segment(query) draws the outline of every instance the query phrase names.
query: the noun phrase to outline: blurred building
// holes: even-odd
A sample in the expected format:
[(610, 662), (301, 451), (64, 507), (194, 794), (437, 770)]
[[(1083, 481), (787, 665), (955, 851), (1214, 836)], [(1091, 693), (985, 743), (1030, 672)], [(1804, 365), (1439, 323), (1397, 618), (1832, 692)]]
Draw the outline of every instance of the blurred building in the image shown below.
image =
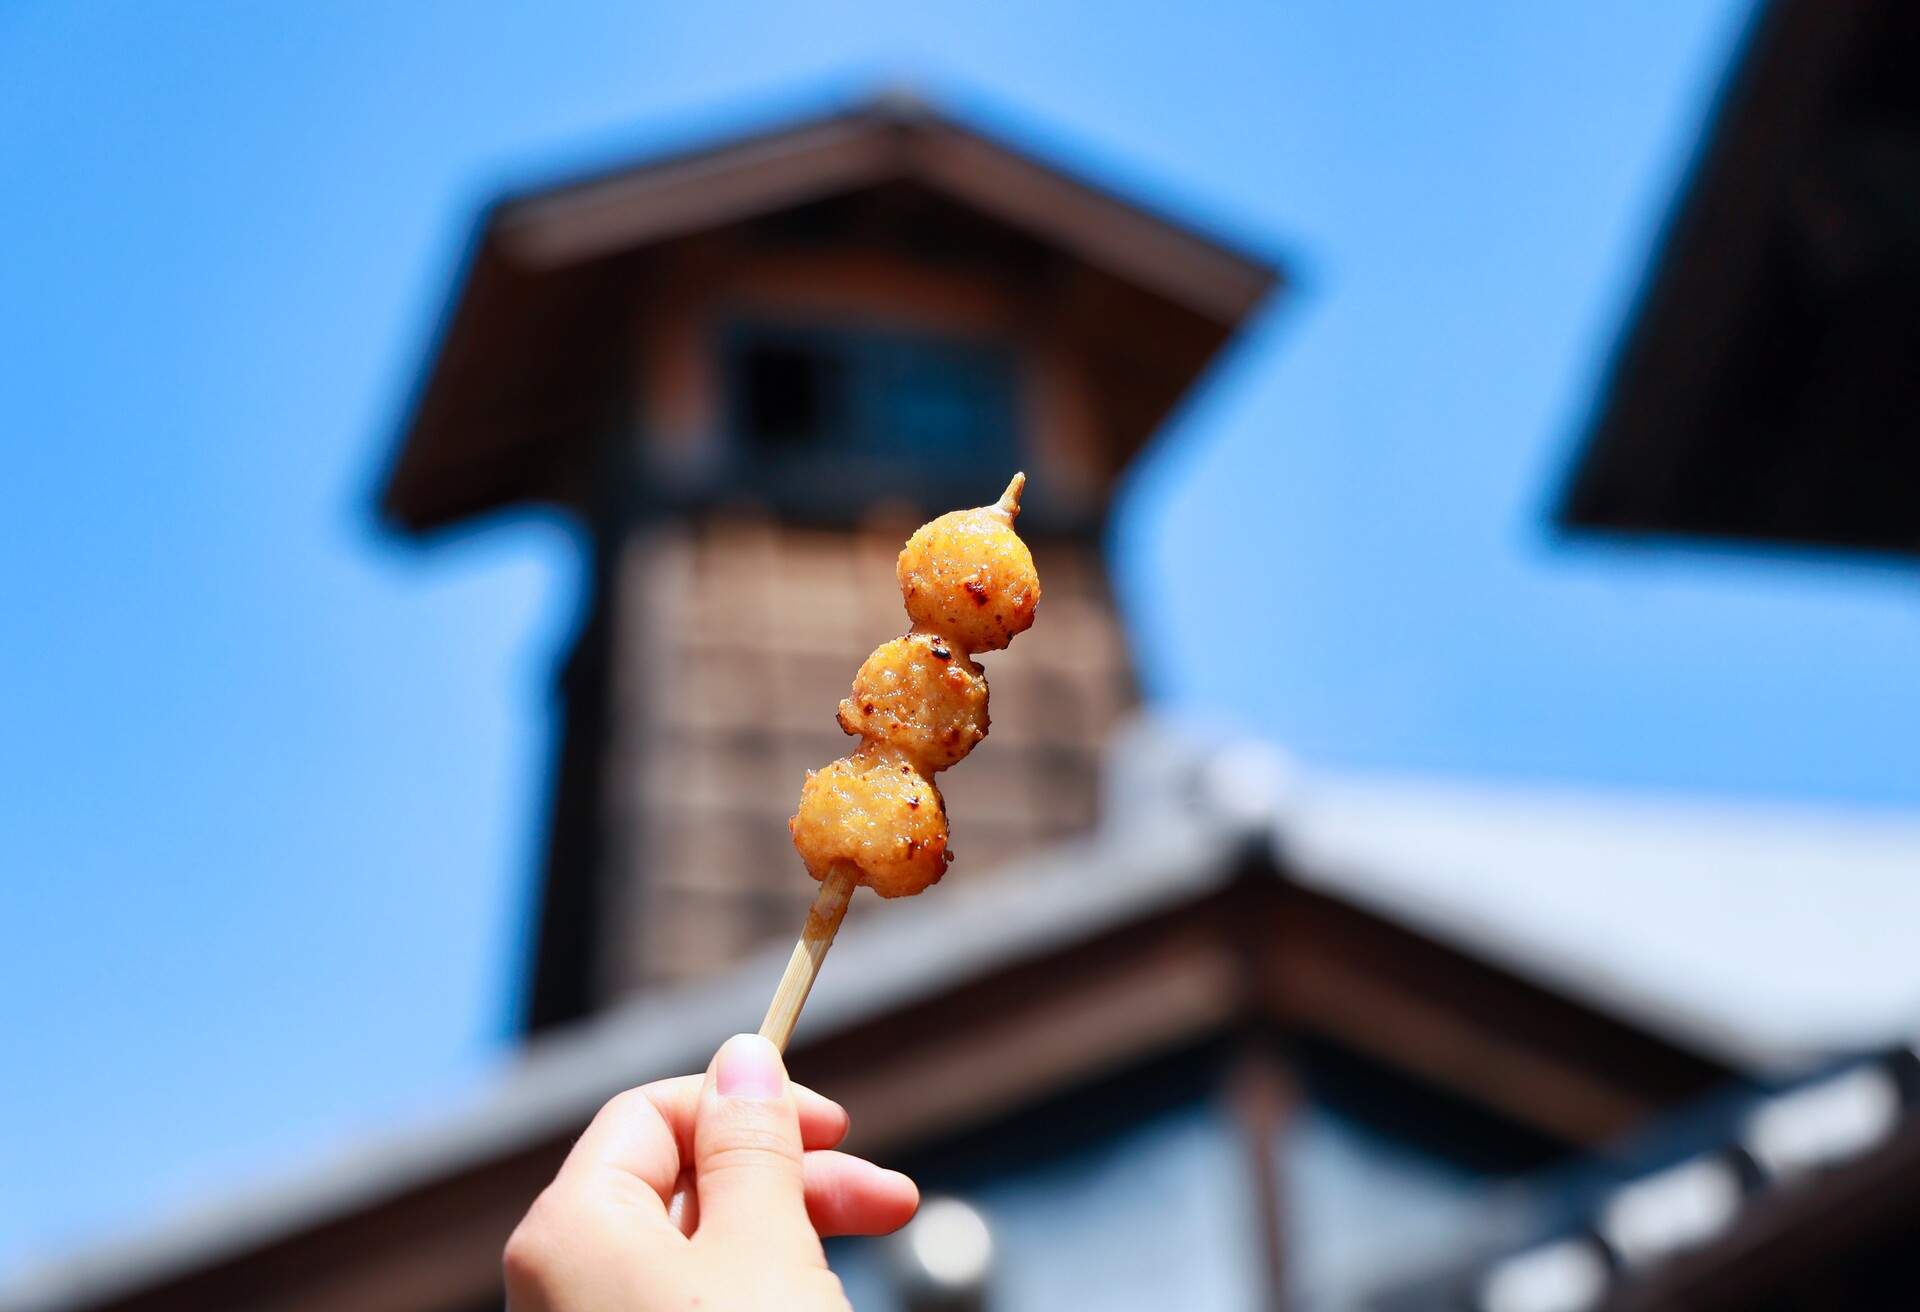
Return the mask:
[[(617, 1088), (702, 1063), (715, 1037), (753, 1025), (812, 891), (784, 829), (802, 772), (845, 750), (832, 712), (860, 659), (903, 626), (891, 560), (913, 523), (943, 508), (990, 501), (1013, 467), (1032, 475), (1021, 524), (1046, 578), (1045, 620), (992, 667), (995, 725), (988, 754), (945, 777), (961, 861), (935, 897), (855, 910), (796, 1040), (792, 1068), (850, 1106), (859, 1148), (884, 1154), (987, 1213), (997, 1259), (968, 1297), (991, 1306), (1263, 1305), (1352, 1283), (1383, 1250), (1337, 1236), (1342, 1208), (1376, 1216), (1386, 1252), (1443, 1234), (1480, 1183), (1600, 1144), (1727, 1076), (1717, 1057), (1537, 983), (1301, 874), (1314, 864), (1281, 845), (1285, 769), (1267, 754), (1211, 750), (1142, 726), (1111, 742), (1133, 697), (1131, 667), (1098, 545), (1115, 479), (1279, 277), (1271, 266), (901, 97), (833, 116), (504, 200), (487, 212), (385, 491), (387, 514), (421, 534), (518, 502), (545, 501), (578, 515), (594, 541), (593, 601), (563, 676), (564, 728), (527, 1014), (536, 1039), (510, 1086), (429, 1134), (212, 1224), (127, 1272), (95, 1265), (96, 1306), (459, 1310), (497, 1300), (498, 1245), (584, 1119)], [(940, 1290), (856, 1244), (835, 1254), (863, 1308)], [(1305, 1222), (1334, 1244), (1329, 1263), (1282, 1237)]]
[(1614, 362), (1608, 395), (1562, 509), (1565, 521), (1584, 528), (1905, 551), (1920, 549), (1914, 491), (1920, 479), (1920, 197), (1920, 11), (1884, 0), (1790, 3), (1764, 5), (1747, 53), (1723, 91), (1721, 106)]
[[(1725, 1082), (1729, 1068), (1678, 1033), (1636, 1020), (1620, 998), (1542, 986), (1453, 928), (1422, 928), (1378, 905), (1346, 866), (1370, 820), (1350, 803), (1293, 801), (1269, 759), (1142, 728), (1128, 735), (1105, 822), (1095, 833), (1013, 862), (969, 896), (912, 898), (844, 931), (788, 1054), (794, 1075), (845, 1103), (855, 1124), (848, 1146), (913, 1171), (929, 1191), (963, 1199), (983, 1216), (994, 1243), (982, 1298), (991, 1309), (1345, 1306), (1385, 1275), (1482, 1239), (1502, 1182), (1594, 1150)], [(103, 1309), (337, 1309), (463, 1312), (498, 1306), (499, 1246), (594, 1110), (621, 1087), (703, 1065), (717, 1035), (756, 1024), (786, 953), (781, 945), (708, 978), (647, 993), (541, 1037), (501, 1083), (417, 1132), (375, 1143), (331, 1170), (188, 1220), (136, 1247), (92, 1253), (85, 1265), (51, 1277), (42, 1306)], [(873, 1240), (834, 1244), (832, 1258), (862, 1310), (915, 1307), (895, 1249)]]
[[(995, 665), (992, 743), (949, 777), (960, 865), (934, 895), (879, 909), (860, 898), (795, 1039), (792, 1070), (850, 1107), (853, 1141), (965, 1204), (905, 1244), (836, 1243), (832, 1256), (858, 1308), (1329, 1308), (1487, 1312), (1915, 1306), (1920, 1063), (1906, 1044), (1838, 1062), (1776, 1016), (1648, 970), (1611, 879), (1630, 869), (1646, 889), (1712, 866), (1818, 884), (1823, 868), (1920, 869), (1913, 827), (1304, 774), (1265, 750), (1195, 739), (1129, 713), (1133, 677), (1097, 542), (1113, 481), (1278, 280), (1273, 267), (907, 100), (893, 100), (504, 201), (488, 211), (386, 492), (392, 519), (422, 534), (519, 501), (549, 502), (578, 514), (595, 541), (594, 605), (570, 657), (525, 1058), (495, 1089), (316, 1175), (44, 1274), (21, 1308), (471, 1311), (498, 1305), (498, 1247), (589, 1115), (617, 1089), (703, 1065), (718, 1037), (756, 1023), (810, 892), (783, 833), (801, 771), (845, 750), (830, 714), (860, 658), (901, 626), (889, 569), (899, 538), (923, 514), (989, 499), (1014, 464), (1035, 480), (1026, 517), (1048, 586), (1040, 624)], [(1890, 72), (1918, 29), (1892, 4), (1780, 0), (1755, 31), (1617, 367), (1567, 513), (1578, 524), (1904, 546), (1878, 480), (1899, 479), (1904, 374), (1873, 344), (1911, 311), (1847, 259), (1903, 277), (1900, 204), (1907, 81)], [(1824, 905), (1818, 923), (1756, 928), (1730, 905), (1688, 957), (1706, 970), (1794, 971), (1811, 932), (1862, 941), (1871, 911)]]
[(427, 533), (509, 505), (538, 501), (573, 511), (594, 538), (593, 601), (563, 676), (564, 731), (528, 1017), (535, 1028), (576, 1018), (632, 991), (709, 974), (800, 923), (811, 891), (795, 872), (785, 824), (801, 774), (846, 750), (832, 712), (866, 652), (904, 627), (891, 561), (912, 525), (945, 509), (991, 501), (1018, 466), (1033, 478), (1021, 524), (1046, 578), (1048, 623), (994, 674), (994, 764), (942, 779), (962, 827), (956, 885), (1093, 823), (1099, 748), (1132, 695), (1132, 671), (1096, 545), (1116, 476), (1277, 279), (1269, 266), (894, 95), (845, 113), (500, 201), (485, 217), (386, 490), (385, 511), (409, 532)]

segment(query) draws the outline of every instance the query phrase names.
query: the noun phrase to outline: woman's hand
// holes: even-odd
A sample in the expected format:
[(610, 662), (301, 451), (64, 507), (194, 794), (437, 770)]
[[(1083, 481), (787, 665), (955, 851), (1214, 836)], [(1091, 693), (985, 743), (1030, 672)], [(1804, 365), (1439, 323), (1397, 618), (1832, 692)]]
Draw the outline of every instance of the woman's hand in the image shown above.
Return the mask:
[(778, 1051), (757, 1035), (739, 1035), (722, 1046), (707, 1074), (663, 1081), (620, 1094), (601, 1110), (507, 1243), (504, 1270), (512, 1312), (663, 1312), (697, 1308), (720, 1312), (849, 1312), (837, 1278), (827, 1268), (820, 1241), (823, 1236), (888, 1233), (910, 1220), (918, 1204), (917, 1188), (906, 1176), (832, 1150), (847, 1131), (847, 1114), (836, 1104), (788, 1081)]

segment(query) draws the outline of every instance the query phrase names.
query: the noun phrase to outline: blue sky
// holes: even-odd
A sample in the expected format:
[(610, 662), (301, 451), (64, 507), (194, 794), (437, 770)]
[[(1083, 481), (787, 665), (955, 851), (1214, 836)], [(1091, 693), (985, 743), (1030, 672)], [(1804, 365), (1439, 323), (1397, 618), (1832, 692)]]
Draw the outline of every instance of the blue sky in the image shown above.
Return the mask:
[(905, 75), (1125, 187), (1284, 252), (1301, 288), (1259, 321), (1130, 482), (1114, 532), (1150, 683), (1163, 703), (1265, 735), (1325, 764), (1900, 806), (1920, 803), (1912, 674), (1920, 617), (1910, 571), (1879, 560), (1561, 540), (1546, 513), (1715, 80), (1745, 21), (1746, 0), (1218, 5), (868, 5), (388, 4), (159, 6), (101, 1), (0, 7), (0, 389), (6, 473), (0, 480), (0, 1035), (0, 1268), (151, 1216), (216, 1186), (290, 1167), (469, 1083), (501, 1056), (538, 842), (552, 668), (579, 603), (579, 544), (562, 522), (521, 516), (422, 552), (382, 537), (368, 508), (400, 408), (477, 204), (495, 188), (578, 163), (725, 129)]

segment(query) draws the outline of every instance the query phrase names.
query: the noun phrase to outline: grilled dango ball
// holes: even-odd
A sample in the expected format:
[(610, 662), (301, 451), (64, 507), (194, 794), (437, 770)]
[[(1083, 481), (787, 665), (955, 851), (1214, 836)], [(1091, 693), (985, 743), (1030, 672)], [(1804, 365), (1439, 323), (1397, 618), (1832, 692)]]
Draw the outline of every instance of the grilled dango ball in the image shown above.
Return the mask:
[(951, 858), (944, 804), (931, 776), (963, 758), (988, 731), (987, 680), (971, 652), (1001, 649), (1032, 623), (1041, 590), (1031, 555), (1013, 529), (1025, 477), (1017, 474), (996, 505), (943, 515), (914, 532), (899, 557), (898, 576), (914, 628), (904, 637), (882, 645), (862, 665), (837, 717), (844, 730), (863, 739), (854, 753), (808, 776), (789, 832), (811, 875), (824, 883), (857, 880), (889, 898), (917, 893), (941, 878)]
[(967, 652), (1004, 649), (1014, 637), (1031, 626), (1042, 590), (1030, 550), (1014, 531), (1022, 480), (1018, 478), (996, 505), (946, 513), (917, 529), (898, 558), (897, 575), (914, 628), (943, 635)]
[(808, 774), (796, 815), (788, 822), (794, 843), (813, 878), (822, 881), (837, 862), (858, 867), (859, 881), (887, 898), (916, 894), (940, 879), (948, 866), (947, 825), (943, 801), (936, 785), (891, 751), (862, 751)]
[(908, 756), (927, 774), (942, 770), (958, 762), (988, 733), (988, 690), (983, 670), (944, 638), (936, 634), (914, 633), (884, 644), (869, 657), (856, 674), (851, 695), (840, 703), (837, 719), (844, 731), (885, 744)]

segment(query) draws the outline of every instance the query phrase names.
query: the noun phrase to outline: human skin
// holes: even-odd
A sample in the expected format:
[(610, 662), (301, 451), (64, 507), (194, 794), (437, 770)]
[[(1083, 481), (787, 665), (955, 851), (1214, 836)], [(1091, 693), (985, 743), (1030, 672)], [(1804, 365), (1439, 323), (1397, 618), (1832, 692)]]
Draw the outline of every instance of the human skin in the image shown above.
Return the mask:
[(503, 1257), (509, 1310), (520, 1312), (851, 1312), (838, 1280), (826, 1266), (822, 1237), (885, 1234), (909, 1221), (918, 1205), (918, 1190), (905, 1176), (835, 1150), (849, 1124), (839, 1105), (788, 1080), (778, 1050), (757, 1035), (738, 1035), (723, 1045), (706, 1074), (657, 1082), (619, 1094), (599, 1112), (509, 1240)]

